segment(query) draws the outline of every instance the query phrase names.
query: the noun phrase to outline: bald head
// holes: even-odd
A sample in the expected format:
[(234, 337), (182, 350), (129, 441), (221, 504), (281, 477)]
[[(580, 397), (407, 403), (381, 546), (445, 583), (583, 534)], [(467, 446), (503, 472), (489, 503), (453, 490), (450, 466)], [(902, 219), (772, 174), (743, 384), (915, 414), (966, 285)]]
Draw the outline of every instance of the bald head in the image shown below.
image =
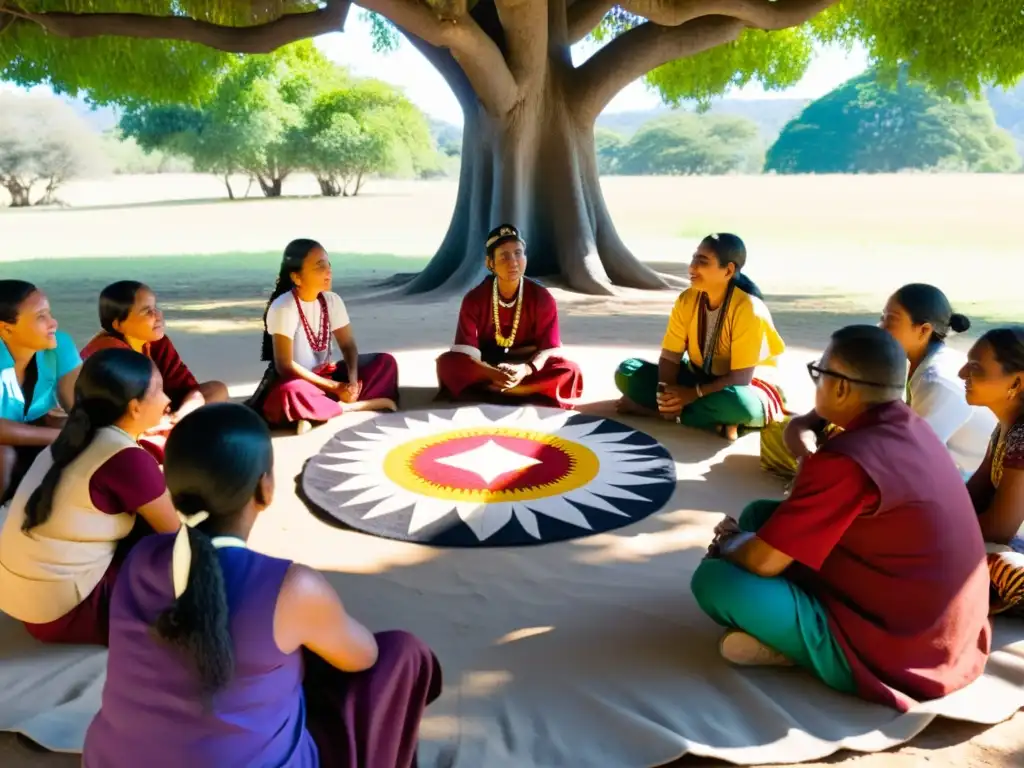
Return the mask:
[(827, 367), (852, 379), (851, 383), (858, 389), (862, 401), (878, 403), (901, 399), (906, 386), (907, 366), (906, 352), (899, 343), (888, 331), (873, 325), (851, 325), (832, 333), (826, 363)]

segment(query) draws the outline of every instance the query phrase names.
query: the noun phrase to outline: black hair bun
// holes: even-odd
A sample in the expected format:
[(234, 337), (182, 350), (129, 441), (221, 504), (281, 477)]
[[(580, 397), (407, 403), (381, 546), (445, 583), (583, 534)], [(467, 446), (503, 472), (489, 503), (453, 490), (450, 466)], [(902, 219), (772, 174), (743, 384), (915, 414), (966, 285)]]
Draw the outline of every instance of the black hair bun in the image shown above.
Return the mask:
[(971, 325), (970, 319), (965, 315), (958, 313), (952, 313), (950, 320), (950, 329), (957, 333), (963, 333), (970, 329)]

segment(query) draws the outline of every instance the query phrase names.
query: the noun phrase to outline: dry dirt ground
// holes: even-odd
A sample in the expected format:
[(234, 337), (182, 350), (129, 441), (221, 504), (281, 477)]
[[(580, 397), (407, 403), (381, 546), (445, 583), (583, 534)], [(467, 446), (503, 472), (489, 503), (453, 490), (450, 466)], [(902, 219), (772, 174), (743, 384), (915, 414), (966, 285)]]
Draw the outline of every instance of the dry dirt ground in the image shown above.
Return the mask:
[[(849, 322), (875, 320), (885, 295), (904, 282), (921, 279), (937, 283), (980, 322), (962, 344), (993, 322), (1020, 317), (1018, 285), (1023, 256), (1018, 218), (1024, 198), (1024, 177), (896, 177), (865, 178), (611, 179), (604, 184), (608, 200), (625, 238), (640, 256), (668, 272), (682, 274), (695, 239), (710, 230), (734, 230), (745, 236), (751, 248), (750, 272), (766, 291), (778, 326), (791, 346), (820, 350), (830, 330)], [(0, 261), (107, 256), (130, 257), (119, 272), (126, 278), (153, 259), (173, 267), (173, 257), (210, 254), (156, 288), (163, 299), (176, 345), (201, 378), (225, 378), (236, 394), (244, 394), (258, 378), (263, 366), (256, 358), (262, 303), (273, 279), (273, 256), (291, 236), (317, 236), (336, 254), (378, 254), (390, 271), (415, 270), (443, 235), (455, 195), (452, 183), (377, 183), (357, 200), (288, 199), (221, 202), (222, 188), (215, 179), (153, 177), (139, 180), (121, 179), (69, 187), (64, 197), (74, 208), (54, 211), (0, 211)], [(940, 720), (898, 751), (875, 755), (840, 754), (820, 764), (878, 768), (1024, 765), (1024, 714), (990, 729)], [(612, 298), (579, 297), (558, 292), (565, 343), (619, 348), (613, 354), (655, 354), (673, 295), (627, 292)], [(362, 349), (436, 350), (450, 343), (458, 300), (352, 302), (350, 309)], [(89, 317), (96, 292), (70, 260), (46, 271), (60, 288), (50, 292), (60, 318), (62, 304), (74, 319), (64, 324), (80, 341), (93, 331)], [(69, 766), (79, 764), (75, 757), (43, 754), (11, 735), (0, 735), (0, 766)], [(377, 274), (340, 269), (342, 293), (356, 297)], [(219, 253), (262, 255), (258, 271), (219, 268)], [(32, 271), (27, 263), (0, 266), (2, 273)], [(289, 191), (294, 194), (311, 193), (300, 178)], [(684, 759), (680, 766), (711, 765), (706, 760)], [(430, 380), (429, 369), (410, 376), (418, 382)]]

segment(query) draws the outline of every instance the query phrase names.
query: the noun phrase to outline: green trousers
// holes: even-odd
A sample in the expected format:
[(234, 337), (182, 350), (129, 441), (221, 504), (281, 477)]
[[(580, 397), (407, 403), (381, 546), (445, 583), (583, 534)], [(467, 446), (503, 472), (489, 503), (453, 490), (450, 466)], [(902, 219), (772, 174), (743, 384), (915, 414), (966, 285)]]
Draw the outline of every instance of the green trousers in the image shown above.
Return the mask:
[[(692, 593), (703, 611), (720, 625), (741, 630), (781, 653), (798, 665), (812, 672), (830, 687), (846, 693), (856, 693), (856, 687), (852, 673), (844, 653), (829, 629), (826, 611), (817, 599), (782, 576), (767, 578), (758, 576), (722, 559), (705, 559), (694, 572), (691, 582)], [(781, 502), (775, 501), (756, 501), (746, 507), (739, 520), (739, 527), (746, 532), (756, 532), (768, 519)]]
[[(681, 415), (681, 423), (690, 427), (712, 431), (723, 425), (741, 426), (759, 429), (766, 425), (765, 408), (758, 389), (752, 385), (730, 386), (701, 398), (684, 408)], [(653, 410), (657, 410), (658, 365), (643, 360), (632, 358), (620, 363), (615, 375), (615, 383), (620, 392), (637, 404)], [(702, 383), (684, 362), (675, 383), (689, 387)]]

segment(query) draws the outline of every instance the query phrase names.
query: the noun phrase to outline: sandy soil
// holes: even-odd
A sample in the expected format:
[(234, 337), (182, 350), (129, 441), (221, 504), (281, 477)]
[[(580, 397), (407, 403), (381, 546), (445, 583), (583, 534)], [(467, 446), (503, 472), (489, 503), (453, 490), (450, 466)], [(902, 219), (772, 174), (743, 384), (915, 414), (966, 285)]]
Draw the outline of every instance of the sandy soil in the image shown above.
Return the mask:
[[(421, 255), (444, 234), (454, 188), (441, 182), (426, 192), (397, 184), (375, 188), (361, 201), (300, 200), (190, 203), (175, 207), (148, 205), (136, 188), (133, 207), (125, 209), (124, 191), (113, 184), (90, 194), (91, 210), (9, 212), (0, 213), (0, 260), (41, 256), (170, 254), (276, 250), (281, 244), (283, 228), (298, 232), (330, 220), (333, 235), (347, 251)], [(987, 212), (954, 185), (936, 185), (920, 179), (895, 177), (883, 195), (859, 179), (850, 186), (820, 184), (810, 192), (787, 183), (773, 186), (765, 178), (750, 181), (743, 194), (751, 221), (761, 222), (765, 245), (779, 269), (769, 279), (790, 298), (773, 305), (777, 323), (792, 348), (794, 370), (825, 343), (829, 331), (850, 321), (870, 321), (878, 310), (852, 296), (847, 285), (874, 296), (914, 270), (904, 262), (883, 276), (841, 257), (844, 245), (831, 245), (827, 256), (805, 241), (788, 248), (770, 237), (786, 194), (806, 201), (817, 196), (826, 207), (830, 189), (848, 209), (836, 227), (850, 233), (850, 251), (864, 252), (863, 207), (875, 196), (873, 227), (880, 231), (897, 228), (896, 216), (877, 212), (904, 205), (903, 216), (924, 216), (921, 206), (953, 198), (965, 220), (999, 219), (990, 196)], [(629, 354), (655, 355), (673, 294), (631, 294), (608, 299), (573, 296), (557, 290), (566, 343), (587, 345), (578, 354), (595, 359), (598, 371)], [(430, 397), (434, 354), (451, 341), (458, 299), (441, 301), (351, 302), (350, 309), (362, 350), (407, 351), (403, 375), (413, 400)], [(238, 397), (251, 391), (264, 366), (257, 360), (260, 296), (234, 296), (244, 310), (225, 315), (214, 307), (168, 317), (177, 346), (200, 378), (224, 378)], [(818, 765), (848, 765), (864, 768), (1024, 766), (1024, 714), (991, 729), (944, 721), (935, 723), (913, 742), (891, 753), (876, 755), (839, 755)], [(624, 229), (648, 259), (678, 273), (684, 262), (677, 252), (688, 237), (670, 215), (702, 192), (700, 228), (720, 228), (731, 187), (723, 180), (710, 179), (687, 185), (675, 180), (647, 180), (644, 190), (658, 214), (623, 215)], [(0, 735), (0, 764), (7, 766), (70, 766), (79, 762), (71, 756), (42, 755), (9, 735)], [(946, 247), (935, 247), (946, 267), (964, 262), (962, 222), (956, 222), (948, 205), (943, 216), (932, 216), (938, 231), (951, 240)], [(613, 183), (606, 187), (613, 210), (635, 210), (636, 185)], [(958, 291), (976, 296), (986, 270), (969, 268), (960, 276), (955, 267), (947, 273)], [(278, 516), (292, 511), (312, 539), (318, 528), (293, 496), (277, 501)], [(385, 197), (387, 210), (401, 209), (402, 230), (360, 225), (360, 218), (379, 221)], [(887, 255), (904, 254), (920, 269), (923, 247), (900, 245), (898, 231), (885, 246)], [(614, 396), (607, 378), (588, 380), (589, 396), (597, 400)], [(1021, 199), (1022, 179), (993, 181), (1007, 198)], [(172, 180), (153, 180), (150, 202), (167, 195)], [(796, 399), (806, 401), (810, 384), (797, 376)], [(168, 221), (168, 210), (180, 212), (188, 226)], [(181, 184), (180, 197), (195, 197), (194, 187)], [(679, 766), (711, 765), (707, 761), (684, 759)], [(69, 188), (65, 200), (80, 202), (76, 188)], [(214, 180), (209, 186), (210, 198), (222, 194)], [(202, 302), (202, 289), (198, 280), (194, 305)], [(971, 180), (980, 195), (981, 181)], [(665, 259), (666, 246), (676, 257)]]

